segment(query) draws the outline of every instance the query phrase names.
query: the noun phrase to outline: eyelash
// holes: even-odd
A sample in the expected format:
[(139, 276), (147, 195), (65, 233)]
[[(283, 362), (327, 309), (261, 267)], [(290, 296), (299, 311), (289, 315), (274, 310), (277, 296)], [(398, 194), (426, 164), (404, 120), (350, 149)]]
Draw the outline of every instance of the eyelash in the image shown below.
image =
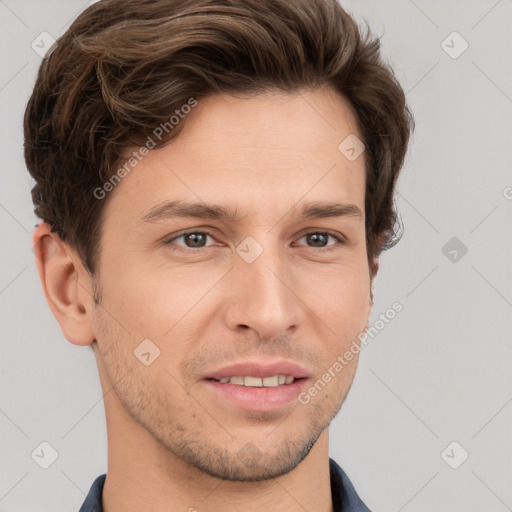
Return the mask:
[[(184, 246), (178, 246), (179, 250), (171, 243), (176, 240), (182, 238), (190, 234), (203, 234), (209, 236), (215, 240), (215, 238), (209, 231), (190, 230), (192, 231), (183, 232), (164, 241), (165, 245), (169, 246), (171, 250), (183, 251), (187, 252), (200, 253), (209, 247), (192, 248)], [(328, 231), (316, 231), (312, 231), (302, 234), (299, 240), (309, 235), (316, 234), (324, 234), (330, 236), (336, 240), (336, 243), (331, 245), (326, 248), (318, 247), (320, 248), (308, 247), (311, 249), (316, 249), (317, 252), (326, 253), (332, 251), (340, 246), (349, 245), (345, 238), (338, 234)]]

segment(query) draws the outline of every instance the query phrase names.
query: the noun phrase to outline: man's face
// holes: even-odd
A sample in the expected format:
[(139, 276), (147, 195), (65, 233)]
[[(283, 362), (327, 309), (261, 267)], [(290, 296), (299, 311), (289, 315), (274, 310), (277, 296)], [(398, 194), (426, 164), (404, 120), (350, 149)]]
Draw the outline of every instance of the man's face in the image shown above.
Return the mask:
[[(365, 187), (364, 155), (350, 162), (337, 147), (351, 133), (359, 134), (354, 116), (344, 102), (331, 91), (319, 91), (298, 94), (261, 95), (248, 99), (216, 95), (200, 101), (188, 116), (182, 134), (168, 146), (151, 152), (117, 185), (105, 211), (97, 284), (101, 290), (101, 302), (91, 319), (103, 378), (114, 386), (114, 400), (163, 447), (183, 461), (211, 475), (231, 480), (254, 480), (274, 477), (292, 469), (304, 458), (340, 408), (350, 388), (357, 363), (357, 354), (306, 406), (297, 399), (299, 392), (309, 390), (348, 348), (366, 326), (370, 310), (370, 282), (365, 243), (364, 203)], [(175, 216), (150, 213), (168, 201), (220, 206), (235, 214), (237, 219)], [(315, 203), (337, 203), (359, 208), (364, 215), (300, 216), (302, 209)], [(152, 360), (157, 346), (161, 354), (147, 366), (133, 353), (147, 339), (142, 360)], [(221, 377), (268, 377), (264, 380), (246, 379), (220, 382)], [(294, 383), (282, 384), (274, 375), (296, 376)], [(236, 369), (225, 369), (234, 364), (247, 365)]]

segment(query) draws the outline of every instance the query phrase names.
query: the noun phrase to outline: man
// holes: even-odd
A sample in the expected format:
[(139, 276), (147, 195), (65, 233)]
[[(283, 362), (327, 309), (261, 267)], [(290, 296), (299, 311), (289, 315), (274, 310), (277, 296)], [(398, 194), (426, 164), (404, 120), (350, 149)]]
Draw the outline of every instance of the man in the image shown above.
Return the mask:
[(379, 40), (361, 35), (353, 19), (333, 0), (102, 0), (82, 13), (43, 61), (25, 116), (25, 155), (28, 168), (36, 183), (32, 192), (36, 214), (43, 220), (33, 234), (37, 265), (46, 300), (70, 343), (93, 347), (103, 388), (108, 438), (108, 471), (95, 480), (81, 511), (170, 511), (368, 511), (345, 473), (329, 456), (328, 427), (348, 394), (357, 366), (360, 337), (368, 326), (379, 253), (396, 242), (393, 194), (413, 123), (401, 88), (379, 55)]

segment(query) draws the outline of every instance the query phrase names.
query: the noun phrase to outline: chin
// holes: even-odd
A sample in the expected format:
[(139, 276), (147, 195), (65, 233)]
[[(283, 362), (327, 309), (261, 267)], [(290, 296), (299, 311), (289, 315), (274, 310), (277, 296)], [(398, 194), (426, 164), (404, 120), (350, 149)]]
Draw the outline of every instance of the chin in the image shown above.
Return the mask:
[(289, 472), (296, 468), (307, 457), (318, 438), (321, 432), (316, 437), (305, 442), (292, 444), (289, 440), (276, 450), (269, 454), (270, 448), (260, 449), (249, 441), (237, 452), (228, 452), (225, 448), (202, 446), (200, 454), (190, 449), (185, 456), (182, 456), (183, 460), (205, 473), (216, 478), (229, 481), (248, 482), (263, 481), (273, 479)]

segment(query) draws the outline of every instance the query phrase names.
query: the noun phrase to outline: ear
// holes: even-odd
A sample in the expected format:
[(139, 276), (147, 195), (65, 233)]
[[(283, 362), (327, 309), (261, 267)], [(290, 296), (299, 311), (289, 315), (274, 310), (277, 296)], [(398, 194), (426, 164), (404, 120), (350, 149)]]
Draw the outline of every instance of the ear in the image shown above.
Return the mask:
[(38, 273), (48, 305), (60, 326), (65, 338), (73, 344), (83, 346), (90, 345), (95, 339), (90, 324), (90, 319), (94, 304), (92, 296), (92, 279), (81, 263), (73, 250), (60, 237), (57, 233), (53, 233), (48, 223), (42, 222), (37, 225), (33, 235), (33, 246)]

